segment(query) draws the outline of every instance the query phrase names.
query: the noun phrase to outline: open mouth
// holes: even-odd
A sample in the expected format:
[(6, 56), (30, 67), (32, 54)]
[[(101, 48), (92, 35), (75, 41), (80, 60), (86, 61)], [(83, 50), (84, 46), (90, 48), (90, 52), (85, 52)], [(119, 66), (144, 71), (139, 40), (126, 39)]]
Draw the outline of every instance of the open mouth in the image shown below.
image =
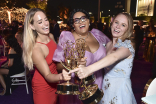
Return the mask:
[(49, 27), (45, 27), (45, 28), (42, 29), (44, 30), (49, 30)]
[(115, 29), (114, 30), (115, 33), (120, 33), (120, 31)]
[(80, 25), (80, 29), (85, 28), (85, 25)]

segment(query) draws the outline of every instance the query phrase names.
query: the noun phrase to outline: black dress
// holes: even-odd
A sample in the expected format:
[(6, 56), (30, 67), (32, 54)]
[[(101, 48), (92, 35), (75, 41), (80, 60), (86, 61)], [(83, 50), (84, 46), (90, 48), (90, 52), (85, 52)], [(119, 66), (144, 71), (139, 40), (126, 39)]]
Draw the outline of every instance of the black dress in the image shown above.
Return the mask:
[(10, 76), (24, 72), (25, 68), (24, 70), (24, 64), (22, 60), (22, 57), (20, 55), (16, 54), (9, 54), (8, 57), (8, 59), (15, 59), (13, 61), (13, 65), (10, 67), (6, 69), (9, 69), (9, 73), (8, 73), (7, 77), (3, 77), (5, 78), (6, 86), (6, 91), (5, 95), (9, 95), (10, 94), (11, 80)]
[(16, 54), (9, 54), (8, 57), (8, 59), (14, 59), (13, 64), (12, 66), (8, 68), (9, 70), (9, 76), (11, 76), (15, 74), (18, 74), (24, 72), (24, 64), (22, 60), (22, 57), (20, 55)]

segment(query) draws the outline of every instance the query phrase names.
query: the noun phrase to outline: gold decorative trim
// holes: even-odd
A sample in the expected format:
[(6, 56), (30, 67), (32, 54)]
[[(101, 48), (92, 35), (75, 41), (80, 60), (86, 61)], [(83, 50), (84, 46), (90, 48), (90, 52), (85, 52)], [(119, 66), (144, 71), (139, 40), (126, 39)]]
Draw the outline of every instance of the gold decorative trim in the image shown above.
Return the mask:
[(101, 91), (101, 95), (96, 99), (92, 102), (89, 104), (97, 104), (102, 98), (104, 94), (102, 90)]

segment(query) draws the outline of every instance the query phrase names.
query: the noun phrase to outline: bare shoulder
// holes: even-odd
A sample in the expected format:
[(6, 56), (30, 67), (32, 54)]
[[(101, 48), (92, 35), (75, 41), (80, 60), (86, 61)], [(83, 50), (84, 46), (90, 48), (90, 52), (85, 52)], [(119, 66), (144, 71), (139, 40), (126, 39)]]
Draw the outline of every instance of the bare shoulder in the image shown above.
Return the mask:
[(106, 44), (106, 48), (108, 48), (112, 43), (112, 41), (110, 41)]
[(52, 33), (49, 33), (49, 36), (52, 40), (54, 37)]
[(41, 46), (39, 44), (35, 44), (35, 45), (32, 52), (32, 57), (35, 58), (33, 57), (38, 57), (39, 55), (43, 55), (44, 56)]
[(12, 48), (9, 49), (9, 54), (16, 54), (15, 50)]

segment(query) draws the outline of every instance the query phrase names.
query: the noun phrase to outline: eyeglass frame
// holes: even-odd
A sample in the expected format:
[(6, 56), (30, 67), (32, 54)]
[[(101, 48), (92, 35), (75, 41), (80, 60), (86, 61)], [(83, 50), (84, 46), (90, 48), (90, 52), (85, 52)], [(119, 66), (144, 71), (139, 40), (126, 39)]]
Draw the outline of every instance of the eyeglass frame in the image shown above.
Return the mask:
[[(88, 18), (87, 17), (88, 16), (82, 16), (79, 18), (72, 19), (74, 20), (73, 21), (75, 24), (79, 24), (81, 19), (81, 22), (85, 22)], [(84, 19), (86, 20), (82, 21), (82, 17), (84, 17), (86, 18)], [(78, 19), (78, 23), (75, 22), (77, 21), (74, 21), (75, 19)]]

